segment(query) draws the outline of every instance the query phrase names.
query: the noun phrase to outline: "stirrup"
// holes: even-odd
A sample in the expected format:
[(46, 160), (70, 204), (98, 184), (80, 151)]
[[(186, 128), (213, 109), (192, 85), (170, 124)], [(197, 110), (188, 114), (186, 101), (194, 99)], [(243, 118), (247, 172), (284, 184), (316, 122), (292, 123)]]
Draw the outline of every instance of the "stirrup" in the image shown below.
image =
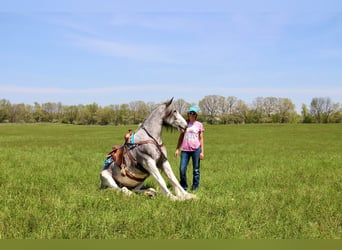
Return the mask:
[(121, 166), (121, 170), (120, 171), (122, 176), (126, 176), (125, 165), (126, 164), (122, 164)]

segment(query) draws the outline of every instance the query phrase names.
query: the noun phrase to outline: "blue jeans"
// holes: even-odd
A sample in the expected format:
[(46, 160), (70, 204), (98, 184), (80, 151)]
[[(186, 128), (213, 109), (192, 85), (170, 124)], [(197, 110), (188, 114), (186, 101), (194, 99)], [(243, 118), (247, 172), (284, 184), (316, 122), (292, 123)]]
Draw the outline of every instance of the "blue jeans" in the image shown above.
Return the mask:
[(184, 188), (182, 189), (187, 190), (188, 187), (186, 174), (187, 168), (190, 158), (192, 158), (193, 170), (193, 177), (192, 190), (194, 190), (198, 188), (200, 180), (200, 158), (201, 148), (196, 149), (198, 150), (192, 151), (183, 151), (181, 152), (180, 171), (180, 185)]

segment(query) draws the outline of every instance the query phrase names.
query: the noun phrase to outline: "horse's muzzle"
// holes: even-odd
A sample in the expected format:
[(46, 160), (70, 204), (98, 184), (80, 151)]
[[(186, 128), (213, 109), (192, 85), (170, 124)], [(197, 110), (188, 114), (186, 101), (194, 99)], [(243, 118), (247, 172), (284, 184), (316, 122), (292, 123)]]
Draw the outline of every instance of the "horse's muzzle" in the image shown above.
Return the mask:
[(186, 131), (186, 127), (179, 126), (178, 128), (182, 133)]

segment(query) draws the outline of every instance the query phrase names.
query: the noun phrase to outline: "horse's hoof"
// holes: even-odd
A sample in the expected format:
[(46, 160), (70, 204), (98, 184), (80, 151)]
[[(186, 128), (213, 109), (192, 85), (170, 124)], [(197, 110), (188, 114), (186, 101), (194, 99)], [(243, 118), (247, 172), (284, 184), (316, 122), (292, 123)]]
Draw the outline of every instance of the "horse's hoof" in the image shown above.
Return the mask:
[(125, 195), (130, 196), (133, 194), (132, 192), (125, 187), (121, 188), (121, 190)]
[(186, 193), (185, 199), (188, 200), (192, 200), (190, 199), (195, 200), (196, 200), (199, 198), (194, 194), (188, 193), (187, 195)]
[(168, 194), (167, 197), (173, 201), (177, 201), (182, 200), (180, 198), (171, 194)]
[(153, 197), (157, 195), (156, 190), (152, 188), (147, 189), (144, 193), (146, 195), (150, 197)]

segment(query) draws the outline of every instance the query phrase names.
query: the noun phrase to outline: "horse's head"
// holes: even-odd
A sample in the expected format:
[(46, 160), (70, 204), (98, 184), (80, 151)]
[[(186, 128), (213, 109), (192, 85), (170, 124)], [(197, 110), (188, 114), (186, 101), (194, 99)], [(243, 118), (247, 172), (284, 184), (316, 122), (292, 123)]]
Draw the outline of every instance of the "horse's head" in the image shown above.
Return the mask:
[(187, 128), (187, 123), (185, 119), (183, 117), (175, 108), (173, 104), (173, 98), (169, 101), (164, 103), (165, 107), (163, 121), (166, 125), (169, 125), (175, 128), (179, 129), (183, 131)]

